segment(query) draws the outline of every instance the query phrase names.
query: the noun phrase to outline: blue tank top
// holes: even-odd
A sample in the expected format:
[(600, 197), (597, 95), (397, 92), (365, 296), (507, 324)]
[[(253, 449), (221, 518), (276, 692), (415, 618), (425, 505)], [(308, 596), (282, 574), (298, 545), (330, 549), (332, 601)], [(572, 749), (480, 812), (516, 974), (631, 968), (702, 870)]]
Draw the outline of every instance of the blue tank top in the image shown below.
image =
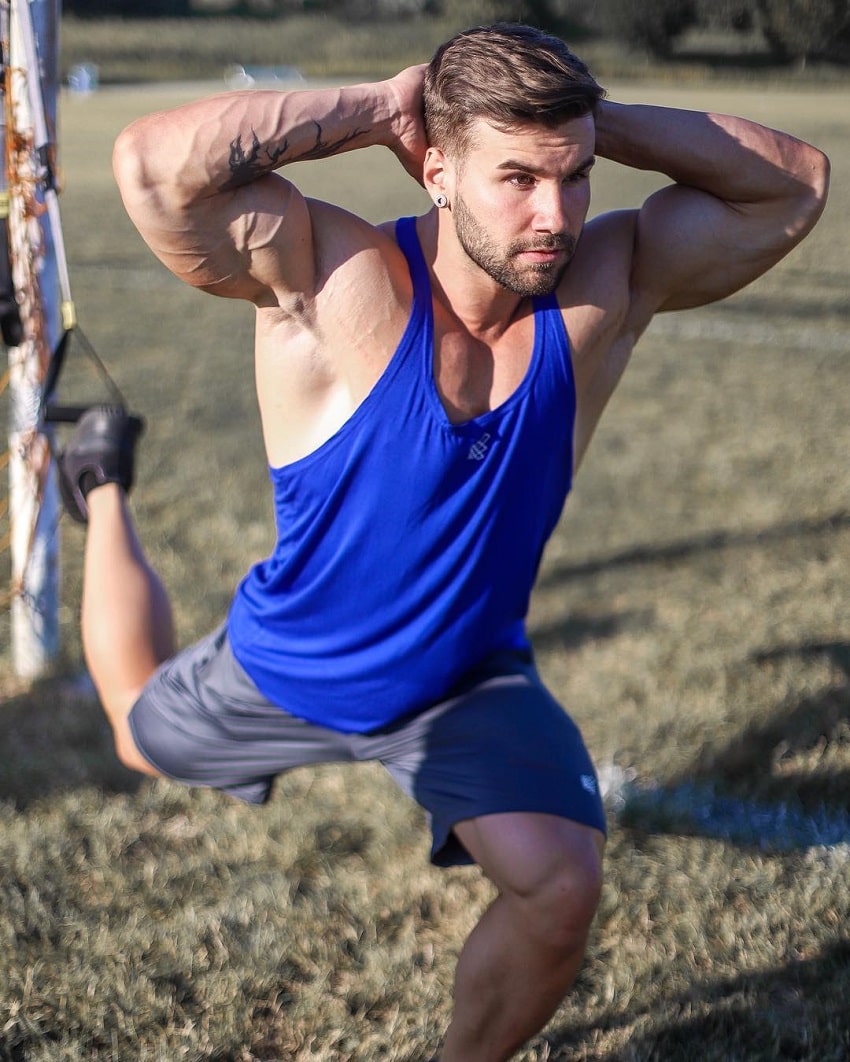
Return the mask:
[(271, 468), (278, 542), (269, 558), (253, 567), (238, 588), (229, 615), (229, 633), (234, 655), (267, 699), (296, 716), (346, 732), (371, 732), (440, 700), (472, 668), (494, 651), (528, 647), (524, 622), (543, 549), (560, 516), (572, 480), (575, 392), (567, 336), (555, 295), (534, 300), (534, 343), (529, 368), (517, 390), (500, 406), (460, 425), (449, 422), (433, 375), (433, 314), (429, 276), (412, 217), (397, 221), (396, 237), (407, 259), (413, 284), (413, 308), (399, 346), (377, 383), (343, 426), (313, 453), (286, 466)]

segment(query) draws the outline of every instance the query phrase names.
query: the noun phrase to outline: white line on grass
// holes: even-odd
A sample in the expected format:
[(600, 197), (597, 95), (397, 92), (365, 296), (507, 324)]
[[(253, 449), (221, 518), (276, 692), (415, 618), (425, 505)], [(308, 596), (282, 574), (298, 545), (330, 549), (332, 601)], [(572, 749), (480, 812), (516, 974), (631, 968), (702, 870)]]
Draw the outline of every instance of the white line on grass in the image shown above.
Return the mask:
[(810, 811), (795, 802), (760, 803), (725, 794), (713, 783), (682, 783), (672, 786), (664, 786), (656, 782), (638, 782), (636, 772), (616, 765), (605, 765), (599, 771), (600, 786), (608, 811), (626, 826), (636, 827), (651, 833), (678, 833), (709, 838), (768, 851), (784, 852), (811, 849), (829, 849), (831, 861), (850, 862), (850, 811), (821, 805)]

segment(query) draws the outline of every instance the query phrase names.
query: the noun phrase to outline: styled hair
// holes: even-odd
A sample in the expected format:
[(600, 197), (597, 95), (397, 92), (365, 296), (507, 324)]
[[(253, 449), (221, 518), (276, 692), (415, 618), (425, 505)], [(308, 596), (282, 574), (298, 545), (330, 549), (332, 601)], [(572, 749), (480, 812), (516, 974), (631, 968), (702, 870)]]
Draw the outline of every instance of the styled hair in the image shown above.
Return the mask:
[(429, 143), (449, 154), (462, 155), (470, 145), (472, 124), (482, 118), (500, 129), (530, 123), (551, 126), (592, 113), (596, 104), (605, 93), (586, 67), (559, 38), (523, 24), (500, 22), (490, 26), (473, 28), (462, 32), (439, 47), (427, 69), (424, 91), (424, 118)]

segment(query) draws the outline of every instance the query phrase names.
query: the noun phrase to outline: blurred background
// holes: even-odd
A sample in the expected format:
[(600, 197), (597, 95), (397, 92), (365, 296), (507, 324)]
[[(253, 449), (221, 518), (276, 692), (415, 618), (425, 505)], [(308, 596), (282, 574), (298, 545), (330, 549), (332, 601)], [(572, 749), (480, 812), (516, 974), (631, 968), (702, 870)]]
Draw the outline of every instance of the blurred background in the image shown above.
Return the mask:
[[(806, 72), (808, 77), (841, 75), (850, 55), (850, 4), (842, 0), (582, 0), (65, 0), (62, 48), (64, 70), (83, 63), (95, 64), (101, 82), (218, 77), (227, 65), (295, 66), (306, 75), (390, 74), (409, 59), (417, 60), (457, 29), (501, 19), (523, 20), (555, 32), (576, 45), (599, 77), (628, 73), (683, 77)], [(152, 18), (168, 17), (168, 31), (151, 29)]]

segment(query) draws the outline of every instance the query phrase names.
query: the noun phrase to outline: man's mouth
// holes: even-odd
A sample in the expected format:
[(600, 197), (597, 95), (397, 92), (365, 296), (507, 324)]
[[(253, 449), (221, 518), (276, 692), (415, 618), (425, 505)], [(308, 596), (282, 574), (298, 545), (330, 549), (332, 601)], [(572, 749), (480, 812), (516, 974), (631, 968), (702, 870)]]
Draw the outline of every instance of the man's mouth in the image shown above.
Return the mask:
[(568, 249), (560, 245), (559, 247), (538, 247), (526, 248), (519, 252), (519, 257), (527, 262), (534, 264), (550, 264), (564, 257)]
[(540, 244), (519, 248), (517, 254), (530, 257), (534, 260), (545, 261), (550, 261), (565, 253), (570, 253), (573, 247), (573, 241), (568, 237), (553, 236)]

